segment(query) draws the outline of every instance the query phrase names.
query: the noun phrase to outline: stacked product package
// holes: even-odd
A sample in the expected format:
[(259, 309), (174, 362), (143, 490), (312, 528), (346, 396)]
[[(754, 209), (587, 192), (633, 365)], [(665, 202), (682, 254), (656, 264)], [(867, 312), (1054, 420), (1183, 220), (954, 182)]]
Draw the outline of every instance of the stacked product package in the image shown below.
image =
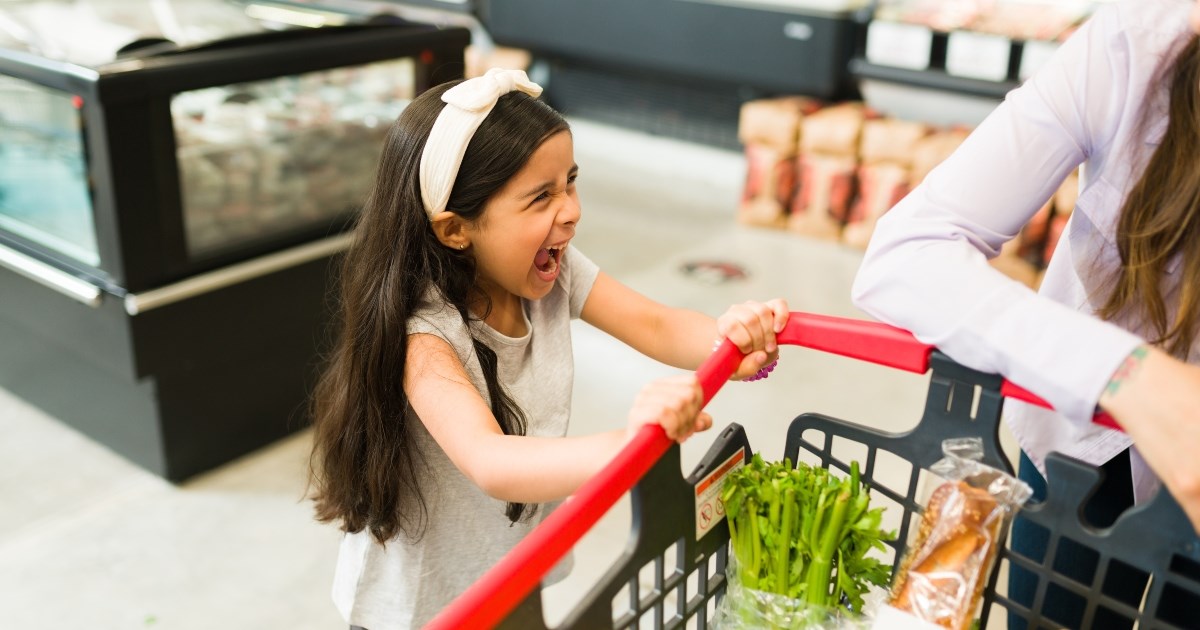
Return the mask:
[(784, 225), (797, 185), (796, 161), (802, 122), (805, 116), (821, 108), (817, 102), (803, 97), (785, 97), (746, 102), (741, 108), (738, 135), (745, 148), (747, 175), (737, 217), (742, 223), (771, 227), (780, 227)]
[[(915, 188), (965, 141), (972, 129), (963, 127), (935, 128), (925, 123), (882, 116), (856, 101), (825, 106), (805, 97), (782, 97), (748, 102), (742, 106), (739, 132), (747, 163), (747, 175), (737, 217), (743, 224), (785, 229), (807, 237), (838, 241), (858, 249), (866, 249), (879, 219)], [(1035, 289), (1071, 214), (1078, 191), (1078, 172), (1069, 175), (1052, 198), (1039, 208), (1023, 228), (990, 263), (1009, 276)]]
[(803, 122), (799, 146), (798, 171), (799, 178), (798, 189), (794, 195), (787, 223), (788, 229), (806, 236), (835, 240), (840, 237), (841, 229), (847, 218), (854, 194), (855, 176), (858, 165), (858, 146), (868, 111), (861, 103), (848, 102), (827, 107), (806, 117)]
[(879, 217), (901, 200), (919, 180), (914, 178), (914, 160), (916, 145), (932, 131), (925, 123), (888, 118), (880, 118), (865, 121), (859, 151), (861, 162), (858, 168), (858, 192), (842, 235), (842, 240), (848, 244), (865, 249)]

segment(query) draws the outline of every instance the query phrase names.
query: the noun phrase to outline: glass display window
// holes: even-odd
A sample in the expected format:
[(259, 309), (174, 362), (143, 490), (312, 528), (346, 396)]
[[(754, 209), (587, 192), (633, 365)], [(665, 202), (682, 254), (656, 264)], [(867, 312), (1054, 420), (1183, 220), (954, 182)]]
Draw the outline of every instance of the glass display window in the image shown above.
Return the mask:
[(414, 95), (414, 61), (408, 58), (178, 93), (171, 102), (188, 254), (196, 258), (280, 232), (322, 223), (356, 210), (364, 201), (374, 176), (378, 151), (390, 126)]
[(99, 263), (85, 148), (80, 97), (16, 78), (0, 76), (0, 227), (31, 241), (91, 265)]

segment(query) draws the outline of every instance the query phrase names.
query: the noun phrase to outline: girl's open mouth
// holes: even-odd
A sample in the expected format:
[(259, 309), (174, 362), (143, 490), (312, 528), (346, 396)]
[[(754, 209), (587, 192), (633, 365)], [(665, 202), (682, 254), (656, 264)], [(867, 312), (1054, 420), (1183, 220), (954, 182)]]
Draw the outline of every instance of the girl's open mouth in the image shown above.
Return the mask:
[(542, 276), (547, 280), (552, 279), (557, 274), (561, 257), (565, 248), (561, 247), (539, 249), (535, 257), (535, 266)]

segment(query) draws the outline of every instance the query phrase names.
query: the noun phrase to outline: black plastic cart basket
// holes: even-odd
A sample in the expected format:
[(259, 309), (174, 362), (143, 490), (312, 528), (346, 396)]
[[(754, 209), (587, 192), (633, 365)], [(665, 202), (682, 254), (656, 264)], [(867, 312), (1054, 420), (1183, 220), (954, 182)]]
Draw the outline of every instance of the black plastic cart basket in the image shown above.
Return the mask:
[[(743, 428), (733, 423), (724, 429), (691, 474), (682, 478), (679, 449), (658, 426), (646, 426), (616, 458), (426, 627), (435, 629), (492, 628), (546, 629), (538, 585), (542, 578), (624, 493), (631, 490), (632, 536), (625, 552), (557, 628), (707, 628), (726, 584), (729, 533), (714, 492), (724, 474), (753, 455)], [(1045, 557), (1031, 558), (1003, 548), (984, 593), (981, 628), (1002, 627), (1005, 614), (1020, 617), (1032, 628), (1059, 628), (1062, 624), (1041, 615), (1047, 598), (1075, 598), (1085, 610), (1082, 627), (1090, 629), (1098, 618), (1124, 617), (1142, 629), (1200, 628), (1200, 539), (1174, 499), (1164, 489), (1148, 502), (1128, 510), (1110, 527), (1099, 529), (1082, 520), (1082, 507), (1102, 478), (1098, 468), (1052, 453), (1046, 463), (1049, 480), (1045, 501), (1023, 507), (1019, 515), (1044, 530), (1048, 541)], [(862, 480), (871, 487), (873, 505), (887, 505), (887, 511), (902, 510), (893, 561), (902, 556), (909, 532), (923, 508), (919, 498), (922, 472), (943, 456), (941, 443), (948, 438), (981, 437), (987, 464), (1011, 472), (1013, 468), (1000, 449), (998, 428), (1005, 396), (1047, 406), (1040, 398), (998, 376), (967, 369), (906, 332), (883, 324), (793, 312), (778, 342), (822, 350), (917, 373), (932, 372), (924, 412), (916, 428), (900, 433), (883, 432), (819, 414), (801, 414), (790, 423), (782, 456), (847, 472), (849, 461), (833, 443), (854, 444), (854, 458), (861, 462)], [(727, 340), (697, 372), (707, 403), (735, 369), (743, 355)], [(1056, 552), (1069, 546), (1093, 550), (1097, 569), (1092, 583), (1080, 583), (1055, 569)], [(1003, 566), (1035, 575), (1039, 585), (1028, 609), (997, 592), (997, 577)], [(1118, 565), (1146, 575), (1147, 585), (1142, 601), (1127, 601), (1109, 594), (1105, 578), (1109, 568)], [(909, 463), (912, 472), (900, 482), (875, 476), (881, 458), (898, 458)], [(1110, 417), (1097, 415), (1096, 422), (1116, 427)]]

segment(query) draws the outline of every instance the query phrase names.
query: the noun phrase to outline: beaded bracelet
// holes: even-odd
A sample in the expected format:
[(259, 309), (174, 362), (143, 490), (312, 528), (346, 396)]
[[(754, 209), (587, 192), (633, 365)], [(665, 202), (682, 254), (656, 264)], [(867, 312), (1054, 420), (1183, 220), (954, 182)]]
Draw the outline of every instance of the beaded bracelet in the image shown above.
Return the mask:
[(778, 359), (758, 370), (754, 375), (741, 380), (744, 382), (753, 382), (767, 378), (769, 375), (775, 368), (778, 363)]
[[(778, 364), (778, 358), (769, 364), (761, 368), (753, 375), (742, 379), (742, 382), (752, 382), (764, 379), (766, 379)], [(714, 340), (713, 350), (714, 352), (719, 348), (723, 340), (720, 337)]]

